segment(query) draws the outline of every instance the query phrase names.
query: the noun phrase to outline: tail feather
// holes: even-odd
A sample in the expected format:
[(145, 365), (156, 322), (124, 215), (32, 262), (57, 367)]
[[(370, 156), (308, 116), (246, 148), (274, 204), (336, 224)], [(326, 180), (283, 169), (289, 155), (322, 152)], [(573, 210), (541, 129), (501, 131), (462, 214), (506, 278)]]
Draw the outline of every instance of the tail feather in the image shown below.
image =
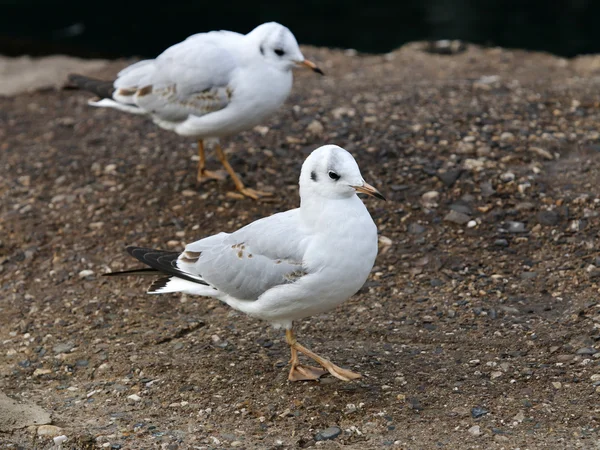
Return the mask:
[(110, 277), (115, 276), (119, 276), (142, 275), (156, 275), (162, 273), (156, 269), (150, 268), (141, 268), (123, 271), (114, 272), (106, 273), (102, 274), (102, 276), (108, 276)]
[(77, 74), (70, 74), (68, 77), (69, 84), (65, 87), (75, 89), (79, 89), (93, 93), (102, 98), (111, 98), (115, 90), (113, 85), (113, 81), (109, 81), (101, 80)]
[(209, 286), (209, 284), (200, 277), (184, 272), (177, 267), (177, 261), (180, 254), (179, 252), (164, 251), (146, 248), (130, 246), (126, 249), (129, 254), (150, 267), (164, 274), (169, 275), (198, 284)]

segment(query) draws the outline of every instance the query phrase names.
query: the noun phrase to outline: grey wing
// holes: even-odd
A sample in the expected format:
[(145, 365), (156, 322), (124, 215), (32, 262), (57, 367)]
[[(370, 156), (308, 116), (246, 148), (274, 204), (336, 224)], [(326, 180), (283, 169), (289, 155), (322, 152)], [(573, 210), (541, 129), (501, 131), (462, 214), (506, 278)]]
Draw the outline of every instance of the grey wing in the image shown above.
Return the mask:
[(239, 299), (255, 300), (267, 290), (279, 285), (293, 282), (307, 274), (307, 270), (303, 265), (303, 257), (305, 246), (304, 234), (298, 229), (293, 215), (286, 215), (289, 211), (253, 223), (232, 234), (222, 233), (188, 245), (178, 260), (178, 267), (185, 271), (198, 274), (212, 286), (224, 293)]
[(121, 103), (135, 105), (161, 120), (173, 122), (179, 122), (187, 119), (189, 115), (201, 116), (225, 108), (229, 103), (233, 94), (230, 84), (231, 74), (236, 67), (236, 60), (231, 52), (220, 46), (214, 38), (208, 39), (211, 33), (193, 36), (169, 48), (154, 60), (141, 61), (123, 70), (115, 82), (115, 92), (112, 98)]

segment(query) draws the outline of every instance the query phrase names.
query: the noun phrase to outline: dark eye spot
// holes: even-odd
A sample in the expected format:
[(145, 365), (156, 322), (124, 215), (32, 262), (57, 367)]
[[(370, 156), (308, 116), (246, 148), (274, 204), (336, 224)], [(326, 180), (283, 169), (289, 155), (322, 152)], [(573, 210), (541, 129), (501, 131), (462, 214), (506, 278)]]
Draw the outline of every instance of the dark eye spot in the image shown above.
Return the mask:
[(317, 180), (317, 175), (315, 171), (311, 171), (310, 177), (312, 181), (316, 182)]
[(328, 174), (330, 178), (336, 181), (340, 179), (340, 175), (332, 171), (329, 171)]
[(286, 53), (285, 52), (283, 49), (277, 48), (279, 49), (275, 49), (274, 52), (277, 56), (282, 56)]

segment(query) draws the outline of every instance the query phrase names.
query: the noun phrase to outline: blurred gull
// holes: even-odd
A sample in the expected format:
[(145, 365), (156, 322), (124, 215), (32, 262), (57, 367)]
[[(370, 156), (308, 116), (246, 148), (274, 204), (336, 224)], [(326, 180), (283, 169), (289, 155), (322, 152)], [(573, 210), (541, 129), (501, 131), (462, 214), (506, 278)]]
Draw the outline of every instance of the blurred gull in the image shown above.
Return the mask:
[[(163, 276), (149, 287), (149, 293), (164, 293), (179, 292), (216, 298), (249, 315), (268, 321), (277, 328), (286, 328), (286, 341), (291, 350), (291, 366), (289, 381), (316, 380), (327, 372), (344, 381), (360, 378), (359, 374), (339, 367), (298, 343), (292, 329), (292, 322), (331, 310), (357, 292), (364, 284), (373, 266), (378, 250), (377, 228), (363, 203), (355, 193), (360, 192), (384, 199), (376, 189), (363, 180), (358, 165), (350, 153), (336, 145), (327, 145), (314, 150), (303, 164), (300, 177), (300, 207), (258, 220), (232, 233), (219, 233), (187, 245), (183, 253), (163, 251), (129, 246), (126, 251), (150, 268), (111, 273), (105, 275), (127, 275), (158, 274)], [(315, 361), (326, 370), (299, 364), (298, 351)]]
[(122, 70), (113, 83), (73, 74), (69, 77), (72, 87), (88, 90), (99, 96), (101, 100), (88, 102), (93, 106), (114, 108), (130, 113), (150, 116), (157, 125), (180, 135), (198, 138), (199, 163), (197, 177), (198, 182), (208, 178), (223, 179), (219, 172), (207, 171), (205, 165), (204, 140), (216, 140), (216, 154), (240, 193), (255, 199), (269, 194), (245, 187), (230, 165), (219, 143), (219, 138), (238, 133), (260, 124), (280, 107), (289, 95), (292, 85), (292, 68), (301, 65), (321, 74), (322, 70), (304, 57), (291, 30), (277, 23), (271, 22), (260, 25), (246, 35), (228, 31), (216, 31), (196, 34), (167, 49), (155, 59), (140, 61)]

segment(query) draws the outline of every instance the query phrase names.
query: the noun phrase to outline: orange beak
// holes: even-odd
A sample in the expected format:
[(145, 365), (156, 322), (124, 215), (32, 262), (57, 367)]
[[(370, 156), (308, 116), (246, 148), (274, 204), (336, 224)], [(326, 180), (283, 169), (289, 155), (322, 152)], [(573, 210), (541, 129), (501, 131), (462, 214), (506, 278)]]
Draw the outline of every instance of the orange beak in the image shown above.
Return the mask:
[(304, 60), (296, 63), (300, 65), (304, 66), (317, 73), (321, 75), (324, 75), (324, 73), (316, 64), (309, 60)]
[(386, 201), (385, 197), (374, 187), (365, 182), (362, 186), (351, 186), (358, 192), (364, 193), (366, 194), (377, 198)]

